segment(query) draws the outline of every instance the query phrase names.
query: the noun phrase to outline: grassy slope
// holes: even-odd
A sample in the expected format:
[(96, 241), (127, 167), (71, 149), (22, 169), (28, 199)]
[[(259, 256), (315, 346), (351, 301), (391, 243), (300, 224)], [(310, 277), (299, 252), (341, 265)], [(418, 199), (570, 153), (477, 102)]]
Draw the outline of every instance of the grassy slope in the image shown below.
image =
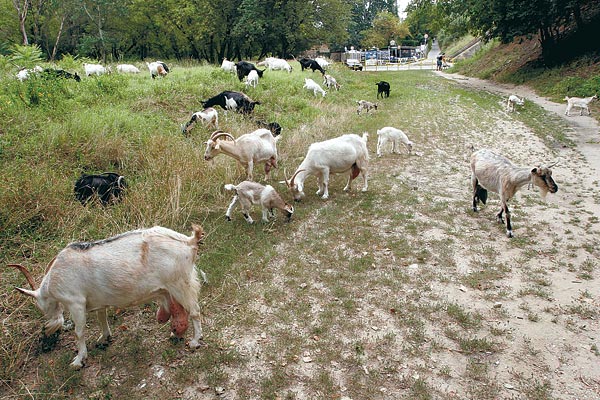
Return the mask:
[[(202, 223), (209, 233), (197, 264), (210, 276), (201, 296), (208, 348), (192, 353), (166, 339), (169, 329), (154, 322), (154, 305), (109, 313), (116, 340), (106, 349), (93, 348), (93, 338), (99, 334), (94, 315), (88, 317), (89, 366), (78, 373), (67, 368), (74, 351), (73, 332), (63, 333), (59, 339), (40, 341), (41, 315), (11, 289), (24, 283), (21, 275), (2, 269), (0, 313), (4, 323), (0, 335), (0, 395), (47, 397), (108, 398), (182, 398), (191, 386), (200, 397), (204, 387), (234, 389), (240, 398), (293, 398), (303, 391), (310, 398), (379, 398), (383, 385), (400, 390), (409, 398), (440, 398), (441, 387), (454, 376), (473, 398), (495, 398), (500, 390), (490, 369), (492, 360), (480, 355), (500, 352), (512, 339), (477, 311), (432, 292), (432, 285), (464, 284), (495, 301), (508, 299), (506, 284), (482, 288), (510, 277), (510, 261), (480, 265), (476, 257), (469, 266), (475, 273), (460, 277), (454, 276), (465, 241), (465, 233), (483, 230), (488, 237), (502, 236), (487, 216), (465, 218), (463, 154), (470, 141), (465, 132), (492, 132), (503, 105), (496, 96), (464, 90), (428, 73), (376, 74), (352, 72), (338, 66), (331, 71), (343, 85), (342, 91), (317, 99), (301, 89), (303, 76), (318, 77), (310, 72), (270, 73), (250, 95), (264, 103), (256, 109), (261, 119), (278, 121), (285, 128), (279, 145), (281, 161), (275, 180), (297, 167), (310, 143), (348, 132), (370, 132), (369, 148), (374, 155), (376, 129), (389, 124), (405, 129), (424, 157), (390, 157), (373, 161), (370, 192), (343, 195), (344, 177), (331, 178), (331, 199), (326, 203), (314, 196), (315, 180), (307, 181), (307, 198), (298, 206), (293, 222), (247, 226), (238, 213), (230, 224), (222, 218), (231, 195), (222, 191), (223, 183), (241, 180), (232, 160), (220, 155), (211, 165), (202, 160), (202, 143), (210, 131), (198, 126), (187, 139), (177, 130), (203, 98), (225, 89), (242, 88), (235, 78), (213, 67), (175, 68), (165, 80), (152, 81), (146, 76), (108, 76), (48, 87), (35, 82), (19, 85), (8, 76), (2, 82), (7, 89), (0, 99), (0, 117), (6, 122), (1, 138), (1, 263), (22, 262), (31, 267), (38, 282), (48, 261), (71, 240), (97, 240), (126, 230), (159, 224), (187, 233), (191, 223)], [(117, 169), (127, 177), (131, 188), (124, 203), (110, 208), (82, 207), (72, 198), (72, 184), (82, 170), (97, 172)], [(530, 238), (547, 227), (538, 223), (526, 227), (522, 216), (523, 237), (509, 243), (475, 244), (488, 259), (501, 259), (500, 245), (524, 252), (522, 269), (533, 268), (545, 255)], [(555, 149), (562, 126), (534, 106), (512, 117), (531, 127)], [(392, 83), (392, 95), (374, 115), (356, 116), (354, 99), (375, 100), (375, 83), (382, 78)], [(242, 116), (220, 113), (222, 128), (237, 135), (255, 128)], [(364, 305), (371, 304), (402, 334), (375, 331)], [(460, 373), (442, 362), (447, 347), (456, 348), (467, 370)], [(311, 374), (296, 370), (301, 357), (313, 357)], [(25, 92), (29, 85), (38, 92), (39, 106), (24, 104), (32, 97)], [(440, 183), (455, 179), (462, 184), (440, 191)], [(168, 378), (158, 385), (157, 368), (166, 368)], [(529, 284), (545, 295), (546, 280)], [(547, 394), (549, 383), (541, 380), (535, 388)], [(492, 144), (496, 136), (487, 133), (477, 139)], [(516, 377), (512, 383), (532, 387), (527, 380)], [(419, 274), (412, 275), (408, 266), (419, 265)], [(432, 168), (433, 162), (442, 158), (445, 166)], [(588, 252), (595, 254), (593, 239), (589, 239)], [(344, 371), (344, 385), (339, 384), (339, 371)], [(440, 366), (430, 375), (428, 364)], [(490, 319), (502, 318), (499, 310)], [(583, 271), (593, 275), (593, 266)]]

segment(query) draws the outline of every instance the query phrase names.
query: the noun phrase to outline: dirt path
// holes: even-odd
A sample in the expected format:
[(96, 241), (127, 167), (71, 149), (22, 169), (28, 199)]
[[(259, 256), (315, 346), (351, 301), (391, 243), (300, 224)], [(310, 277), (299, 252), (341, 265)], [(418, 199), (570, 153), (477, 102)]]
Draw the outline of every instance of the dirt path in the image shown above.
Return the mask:
[(580, 116), (574, 113), (569, 117), (564, 114), (565, 108), (565, 104), (558, 104), (538, 95), (529, 87), (498, 83), (465, 76), (457, 74), (450, 74), (443, 72), (435, 72), (440, 76), (466, 86), (488, 91), (494, 93), (498, 93), (507, 95), (514, 94), (533, 102), (540, 106), (546, 110), (556, 114), (568, 122), (573, 129), (572, 139), (577, 145), (578, 150), (584, 155), (588, 163), (595, 171), (595, 177), (600, 176), (600, 126), (596, 120), (588, 116)]

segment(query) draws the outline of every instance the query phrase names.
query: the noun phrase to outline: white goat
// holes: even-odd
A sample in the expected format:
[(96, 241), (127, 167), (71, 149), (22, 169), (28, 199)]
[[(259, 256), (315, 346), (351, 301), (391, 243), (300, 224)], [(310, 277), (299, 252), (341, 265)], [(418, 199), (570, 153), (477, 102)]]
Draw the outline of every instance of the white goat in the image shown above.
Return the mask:
[(136, 74), (140, 73), (140, 70), (135, 66), (131, 64), (118, 64), (117, 67), (117, 71), (121, 73), (132, 73)]
[(377, 131), (378, 138), (377, 147), (377, 156), (381, 157), (383, 153), (383, 147), (388, 141), (392, 141), (392, 153), (400, 154), (399, 147), (400, 142), (404, 144), (407, 147), (409, 155), (412, 150), (413, 144), (408, 138), (406, 134), (402, 130), (392, 127), (384, 127)]
[[(236, 159), (246, 170), (247, 180), (253, 180), (253, 167), (255, 163), (265, 162), (265, 180), (270, 180), (270, 169), (277, 167), (277, 153), (276, 142), (278, 138), (273, 137), (271, 131), (267, 129), (262, 128), (250, 133), (242, 135), (236, 139), (230, 134), (220, 131), (215, 131), (206, 143), (206, 148), (204, 158), (207, 161), (222, 153)], [(220, 139), (223, 137), (230, 140)]]
[(105, 67), (99, 64), (91, 64), (85, 63), (83, 64), (86, 76), (95, 75), (99, 76), (107, 73), (109, 71)]
[(510, 95), (507, 100), (507, 111), (510, 112), (514, 112), (515, 110), (515, 105), (519, 105), (520, 106), (524, 105), (524, 99), (522, 99), (515, 95)]
[(507, 158), (488, 149), (481, 149), (471, 154), (471, 180), (473, 192), (473, 211), (477, 211), (478, 202), (486, 203), (488, 190), (500, 194), (502, 207), (497, 216), (498, 223), (504, 223), (502, 216), (504, 211), (506, 218), (506, 233), (509, 238), (513, 236), (510, 214), (507, 203), (520, 188), (528, 184), (540, 187), (542, 199), (546, 196), (547, 192), (556, 193), (558, 188), (552, 177), (551, 167), (557, 163), (547, 166), (538, 166), (533, 168), (519, 167), (512, 164)]
[(377, 110), (378, 106), (378, 103), (373, 103), (368, 101), (362, 100), (358, 100), (360, 101), (357, 101), (358, 106), (357, 111), (357, 113), (359, 116), (362, 110), (366, 110), (367, 114), (371, 109)]
[(303, 87), (304, 88), (308, 90), (312, 90), (314, 94), (315, 98), (317, 95), (317, 93), (321, 93), (323, 98), (324, 96), (325, 98), (326, 93), (315, 81), (309, 78), (305, 78), (305, 83)]
[(367, 140), (368, 135), (365, 131), (362, 137), (355, 134), (346, 134), (339, 137), (311, 144), (305, 158), (290, 179), (285, 181), (295, 200), (300, 201), (304, 196), (304, 183), (307, 177), (313, 175), (317, 177), (319, 190), (315, 193), (325, 199), (329, 199), (328, 186), (330, 173), (341, 173), (350, 172), (349, 179), (343, 191), (351, 191), (351, 182), (361, 173), (364, 183), (362, 190), (364, 193), (368, 188), (368, 159)]
[(216, 129), (218, 129), (218, 114), (216, 109), (210, 107), (200, 111), (192, 114), (191, 118), (186, 124), (181, 126), (182, 133), (187, 135), (193, 127), (196, 122), (201, 121), (206, 125), (212, 125)]
[(584, 98), (574, 97), (570, 97), (566, 96), (563, 100), (567, 101), (567, 107), (564, 115), (570, 116), (570, 111), (573, 107), (580, 108), (580, 115), (583, 115), (584, 108), (589, 116), (590, 115), (590, 111), (588, 107), (589, 103), (598, 98), (596, 94), (595, 96)]
[(27, 79), (28, 79), (29, 75), (33, 73), (39, 73), (43, 71), (43, 68), (40, 66), (36, 66), (32, 69), (21, 69), (16, 75), (18, 80), (22, 82)]
[(317, 57), (314, 59), (324, 70), (328, 68), (330, 64), (325, 58), (321, 57)]
[(227, 210), (226, 215), (227, 220), (231, 221), (231, 214), (237, 203), (239, 202), (243, 216), (248, 223), (254, 222), (249, 213), (252, 204), (260, 204), (262, 208), (262, 221), (266, 223), (269, 216), (274, 218), (274, 209), (279, 209), (286, 216), (288, 223), (294, 212), (294, 207), (285, 202), (272, 186), (268, 185), (265, 186), (255, 182), (249, 181), (243, 181), (237, 185), (227, 184), (223, 187), (227, 190), (232, 190), (236, 192)]
[(166, 64), (160, 61), (156, 61), (151, 63), (146, 62), (146, 64), (151, 74), (152, 79), (155, 79), (156, 76), (165, 77), (168, 73), (168, 67), (167, 69)]
[(341, 87), (341, 85), (339, 85), (336, 79), (330, 75), (326, 74), (324, 76), (323, 86), (324, 84), (328, 89), (332, 89), (330, 88), (333, 87), (337, 90), (336, 91), (340, 89)]
[(255, 70), (251, 70), (247, 76), (246, 79), (245, 83), (246, 87), (250, 86), (256, 87), (258, 83), (259, 77), (258, 72)]
[(227, 60), (227, 58), (224, 58), (222, 63), (221, 66), (221, 67), (224, 71), (232, 73), (236, 73), (236, 67), (234, 62)]
[(265, 66), (270, 70), (284, 70), (290, 73), (292, 72), (292, 68), (288, 62), (286, 60), (272, 57), (267, 57), (264, 61), (257, 63), (257, 66)]
[(194, 262), (204, 233), (201, 227), (193, 225), (193, 233), (190, 237), (163, 227), (132, 231), (107, 239), (94, 242), (71, 243), (58, 254), (48, 265), (46, 273), (38, 289), (26, 268), (20, 265), (10, 265), (22, 271), (33, 290), (16, 288), (22, 293), (35, 298), (37, 306), (48, 320), (45, 326), (46, 335), (52, 334), (62, 327), (64, 321), (63, 310), (67, 308), (74, 322), (78, 352), (70, 366), (77, 368), (82, 367), (87, 354), (84, 332), (86, 324), (86, 312), (96, 311), (102, 331), (99, 341), (108, 341), (111, 336), (106, 309), (111, 306), (121, 308), (142, 304), (156, 299), (161, 304), (156, 316), (160, 323), (164, 323), (170, 319), (173, 331), (179, 337), (183, 336), (188, 327), (188, 316), (191, 316), (194, 328), (194, 338), (188, 343), (191, 348), (199, 347), (202, 336), (198, 298), (200, 284)]

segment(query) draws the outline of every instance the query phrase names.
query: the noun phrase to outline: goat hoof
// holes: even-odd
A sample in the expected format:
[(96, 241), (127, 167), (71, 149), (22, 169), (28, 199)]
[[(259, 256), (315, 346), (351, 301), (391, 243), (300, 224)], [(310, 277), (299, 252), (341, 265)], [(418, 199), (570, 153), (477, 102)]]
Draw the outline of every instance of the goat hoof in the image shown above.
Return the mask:
[(228, 221), (232, 221), (231, 217), (230, 216), (226, 216), (226, 220)]

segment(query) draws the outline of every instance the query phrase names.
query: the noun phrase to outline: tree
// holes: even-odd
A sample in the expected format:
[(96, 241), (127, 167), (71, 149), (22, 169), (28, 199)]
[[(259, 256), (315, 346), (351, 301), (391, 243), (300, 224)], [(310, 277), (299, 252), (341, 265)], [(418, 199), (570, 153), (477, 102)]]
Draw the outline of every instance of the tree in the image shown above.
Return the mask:
[(25, 46), (29, 45), (29, 42), (25, 24), (28, 12), (30, 5), (30, 0), (13, 0), (13, 4), (17, 12), (19, 20), (19, 26), (22, 36), (22, 40), (23, 40), (22, 44)]
[(396, 15), (398, 14), (397, 2), (394, 0), (355, 0), (351, 2), (351, 20), (348, 26), (349, 39), (347, 45), (356, 45), (362, 42), (364, 32), (368, 31), (371, 27), (374, 19), (379, 12), (386, 11)]
[(372, 28), (363, 32), (364, 39), (361, 43), (363, 47), (369, 48), (372, 47), (385, 47), (389, 45), (391, 39), (395, 39), (398, 43), (402, 39), (409, 35), (409, 31), (406, 25), (402, 24), (397, 15), (396, 15), (386, 11), (378, 13), (374, 20)]

